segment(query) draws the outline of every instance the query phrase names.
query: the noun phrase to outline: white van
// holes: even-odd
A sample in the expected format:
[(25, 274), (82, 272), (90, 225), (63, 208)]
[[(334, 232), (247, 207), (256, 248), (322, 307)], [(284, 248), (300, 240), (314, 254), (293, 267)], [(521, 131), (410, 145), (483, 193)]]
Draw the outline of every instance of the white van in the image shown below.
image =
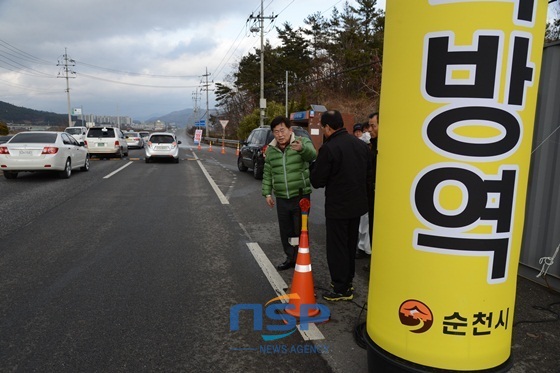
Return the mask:
[(74, 137), (78, 142), (78, 143), (83, 142), (85, 142), (86, 134), (88, 129), (86, 127), (76, 126), (71, 126), (73, 127), (68, 127), (63, 131)]
[(91, 155), (106, 156), (114, 156), (121, 158), (124, 156), (128, 156), (128, 145), (125, 137), (123, 133), (119, 128), (113, 127), (90, 127), (87, 132), (85, 143), (88, 149), (88, 153)]

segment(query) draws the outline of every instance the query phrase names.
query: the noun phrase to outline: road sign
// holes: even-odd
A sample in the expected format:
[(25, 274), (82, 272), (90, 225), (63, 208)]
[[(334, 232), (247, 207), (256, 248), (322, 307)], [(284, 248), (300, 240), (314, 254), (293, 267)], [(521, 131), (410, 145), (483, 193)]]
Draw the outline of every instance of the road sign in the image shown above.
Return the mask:
[(195, 133), (194, 140), (195, 144), (199, 144), (201, 141), (202, 135), (202, 131), (201, 129), (197, 129), (196, 131), (195, 129)]
[(227, 125), (229, 121), (230, 120), (220, 120), (220, 123), (224, 129), (225, 129), (225, 128)]

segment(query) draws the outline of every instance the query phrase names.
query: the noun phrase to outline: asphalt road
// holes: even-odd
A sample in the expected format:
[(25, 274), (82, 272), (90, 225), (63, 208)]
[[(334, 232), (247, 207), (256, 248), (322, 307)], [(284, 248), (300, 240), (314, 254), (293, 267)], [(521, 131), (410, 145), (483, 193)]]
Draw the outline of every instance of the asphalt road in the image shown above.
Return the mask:
[[(142, 150), (132, 150), (128, 158), (121, 160), (94, 160), (90, 172), (75, 172), (68, 181), (44, 174), (22, 174), (15, 180), (0, 180), (0, 372), (199, 372), (271, 371), (276, 372), (367, 372), (367, 353), (354, 340), (354, 328), (366, 319), (368, 275), (362, 268), (366, 260), (357, 260), (354, 302), (325, 303), (320, 297), (330, 282), (325, 255), (323, 191), (312, 193), (309, 226), (310, 245), (317, 301), (330, 309), (330, 322), (317, 325), (318, 334), (311, 336), (297, 332), (273, 342), (263, 342), (262, 337), (275, 322), (263, 316), (263, 330), (254, 330), (250, 310), (239, 313), (239, 330), (230, 331), (230, 311), (235, 305), (247, 304), (262, 307), (291, 284), (293, 271), (276, 272), (272, 267), (285, 259), (279, 241), (275, 210), (268, 208), (260, 194), (260, 182), (237, 170), (235, 149), (227, 148), (224, 155), (215, 143), (211, 153), (205, 145), (200, 151), (186, 138), (182, 138), (181, 163), (144, 163)], [(560, 372), (560, 322), (536, 322), (551, 319), (551, 313), (535, 307), (557, 302), (559, 298), (541, 286), (519, 278), (512, 346), (513, 366), (510, 373)], [(262, 252), (263, 257), (255, 258), (254, 247)]]
[[(242, 316), (239, 331), (230, 331), (230, 308), (237, 304), (262, 304), (277, 296), (246, 245), (250, 240), (244, 227), (250, 223), (240, 221), (232, 205), (222, 203), (204, 175), (201, 165), (207, 164), (210, 173), (225, 174), (227, 169), (210, 160), (197, 162), (191, 150), (183, 149), (180, 164), (162, 162), (146, 164), (140, 160), (101, 160), (92, 162), (91, 171), (73, 174), (70, 180), (60, 180), (50, 175), (23, 174), (15, 180), (1, 180), (0, 185), (1, 246), (0, 253), (0, 371), (31, 372), (127, 372), (150, 371), (181, 372), (208, 371), (232, 372), (247, 371), (330, 371), (327, 361), (318, 353), (305, 353), (306, 344), (298, 333), (283, 339), (282, 344), (301, 347), (301, 352), (286, 354), (259, 351), (262, 332), (253, 330), (250, 315)], [(228, 191), (246, 198), (251, 191), (244, 191), (244, 182)], [(129, 159), (141, 157), (141, 151), (132, 151)], [(215, 177), (218, 185), (228, 178)], [(109, 177), (104, 178), (123, 166), (127, 167)], [(252, 186), (256, 180), (246, 180)]]

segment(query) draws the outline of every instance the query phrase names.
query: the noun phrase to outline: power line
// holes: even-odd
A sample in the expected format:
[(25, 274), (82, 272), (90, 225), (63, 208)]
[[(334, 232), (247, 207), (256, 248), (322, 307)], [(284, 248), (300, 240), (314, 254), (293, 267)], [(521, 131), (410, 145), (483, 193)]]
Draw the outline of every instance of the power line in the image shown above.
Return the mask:
[(295, 2), (295, 0), (292, 0), (289, 4), (284, 7), (279, 13), (278, 11), (278, 16), (282, 14), (289, 6)]
[(52, 93), (52, 91), (51, 90), (35, 89), (30, 89), (29, 87), (17, 84), (4, 80), (0, 79), (0, 83), (1, 82), (5, 83), (1, 85), (5, 86), (3, 85), (10, 86), (16, 88), (20, 88), (25, 89), (32, 92), (39, 92)]
[(215, 69), (218, 72), (214, 75), (218, 76), (221, 72), (225, 66), (228, 61), (229, 63), (229, 61), (231, 57), (235, 52), (236, 51), (243, 40), (244, 39), (240, 39), (239, 42), (226, 61), (222, 66), (222, 63), (229, 53), (234, 46), (236, 41), (238, 40), (240, 36), (247, 28), (247, 21), (245, 25), (244, 25), (228, 50), (224, 55), (224, 56)]
[[(236, 38), (232, 43), (232, 44), (220, 62), (217, 66), (215, 70), (217, 71), (215, 75), (217, 77), (219, 76), (227, 63), (240, 46), (243, 40), (241, 38), (230, 55), (229, 53), (234, 46), (237, 41), (242, 33), (247, 29), (248, 24), (252, 17), (249, 17), (246, 21), (244, 25), (241, 29)], [(293, 0), (281, 10), (278, 15), (284, 12), (289, 6), (295, 2), (295, 0)], [(255, 8), (251, 15), (258, 12), (259, 8)], [(266, 10), (271, 5), (273, 1), (271, 0), (268, 5), (264, 9)], [(256, 43), (253, 43), (248, 49), (252, 49)], [(275, 24), (275, 19), (271, 22), (271, 26)], [(270, 29), (265, 32), (267, 33), (270, 32)], [(226, 58), (227, 57), (226, 62), (222, 64)]]
[(4, 48), (16, 53), (16, 54), (20, 55), (20, 57), (29, 61), (32, 62), (38, 63), (51, 66), (52, 62), (44, 60), (21, 50), (7, 42), (1, 39), (0, 40), (0, 46), (4, 47)]
[[(252, 11), (250, 17), (248, 18), (238, 34), (235, 40), (234, 40), (222, 59), (215, 69), (217, 71), (214, 76), (218, 77), (227, 63), (231, 58), (235, 52), (239, 47), (243, 39), (240, 39), (235, 48), (232, 52), (227, 59), (225, 63), (221, 64), (223, 63), (225, 58), (226, 58), (240, 36), (247, 28), (247, 26), (253, 14), (259, 11), (259, 6)], [(267, 9), (271, 5), (273, 0), (268, 4), (265, 9)], [(254, 44), (248, 49), (252, 49), (255, 43)], [(292, 2), (294, 1), (296, 0), (292, 0)]]
[(0, 39), (0, 63), (4, 64), (0, 67), (7, 70), (21, 73), (25, 75), (40, 77), (54, 78), (56, 76), (32, 68), (21, 63), (18, 59), (37, 64), (40, 64), (52, 66), (52, 62), (48, 62), (38, 58), (17, 48), (3, 40)]
[(11, 71), (19, 72), (26, 75), (37, 77), (55, 78), (55, 76), (23, 65), (12, 59), (4, 56), (1, 52), (0, 54), (0, 63), (13, 67), (14, 69), (9, 68), (5, 66), (0, 66), (2, 68)]
[[(242, 28), (234, 41), (216, 68), (217, 73), (214, 75), (217, 77), (219, 76), (224, 68), (240, 45), (243, 40), (243, 38), (239, 40), (232, 53), (228, 56), (229, 53), (244, 30), (246, 30), (251, 17), (249, 17)], [(296, 0), (291, 0), (279, 13), (278, 11), (277, 17), (285, 12)], [(335, 4), (320, 13), (323, 14), (333, 8), (344, 0), (338, 0)], [(271, 32), (271, 27), (276, 23), (276, 17), (268, 27), (264, 34)], [(253, 43), (248, 47), (246, 51), (243, 55), (249, 51), (254, 48), (257, 41)], [(274, 0), (271, 0), (264, 8), (265, 10), (269, 8), (272, 4)], [(260, 10), (256, 7), (251, 14), (257, 13)]]
[(82, 76), (91, 79), (103, 81), (112, 83), (117, 84), (133, 86), (151, 88), (164, 88), (175, 89), (194, 88), (198, 87), (197, 85), (183, 86), (170, 86), (152, 85), (142, 84), (123, 82), (107, 79), (94, 76), (83, 73), (80, 73), (77, 75)]
[(340, 0), (338, 1), (334, 4), (322, 12), (320, 14), (322, 15), (326, 13), (328, 11), (333, 8), (337, 5), (343, 1), (344, 0)]
[[(24, 75), (39, 77), (55, 78), (56, 76), (35, 69), (24, 64), (26, 62), (35, 64), (53, 66), (53, 63), (26, 52), (18, 48), (4, 40), (0, 39), (0, 69), (17, 72)], [(233, 56), (238, 52), (243, 41), (247, 38), (248, 34), (243, 36), (244, 31), (246, 32), (249, 27), (248, 23), (250, 19), (268, 18), (263, 16), (266, 9), (270, 9), (274, 5), (279, 5), (277, 0), (276, 4), (273, 0), (265, 0), (255, 9), (254, 13), (258, 12), (260, 7), (260, 15), (253, 17), (253, 13), (240, 31), (235, 39), (216, 67), (214, 75), (215, 77), (222, 73)], [(95, 65), (87, 62), (74, 60), (80, 67), (89, 68), (124, 76), (135, 77), (144, 77), (162, 79), (186, 79), (195, 77), (195, 75), (166, 75), (150, 74), (126, 71)], [(104, 78), (97, 76), (79, 72), (82, 77), (117, 84), (140, 87), (168, 89), (174, 89), (197, 88), (193, 85), (180, 85), (174, 86), (151, 84), (145, 84), (126, 82)], [(282, 10), (272, 17), (270, 23), (267, 28), (261, 27), (261, 37), (266, 32), (271, 32), (276, 22), (279, 15), (283, 15), (295, 2), (295, 0), (286, 0), (281, 6)], [(325, 13), (343, 1), (339, 0), (326, 10), (321, 13)], [(261, 40), (261, 54), (264, 47)], [(255, 48), (255, 43), (249, 48)], [(241, 55), (246, 55), (246, 52)]]
[(98, 69), (105, 71), (121, 74), (127, 75), (140, 76), (158, 78), (191, 78), (198, 77), (198, 75), (166, 75), (148, 74), (132, 72), (118, 70), (104, 67), (98, 66), (81, 61), (76, 60), (76, 63), (86, 66)]
[[(7, 64), (16, 67), (15, 69), (10, 68), (5, 66), (0, 66), (0, 68), (10, 71), (17, 72), (24, 75), (36, 77), (49, 78), (55, 78), (57, 77), (53, 75), (49, 75), (45, 73), (37, 74), (30, 73), (25, 71), (18, 67), (10, 64), (9, 63)], [(37, 72), (39, 71), (35, 70), (33, 70)]]
[[(375, 62), (370, 62), (343, 70), (332, 73), (322, 77), (316, 78), (311, 80), (307, 80), (303, 82), (290, 84), (289, 87), (295, 87), (303, 85), (309, 86), (310, 84), (332, 79), (352, 71), (360, 70), (364, 68), (376, 65), (382, 63), (379, 61), (373, 61)], [(268, 93), (272, 93), (279, 92), (285, 88), (279, 87), (265, 90)]]

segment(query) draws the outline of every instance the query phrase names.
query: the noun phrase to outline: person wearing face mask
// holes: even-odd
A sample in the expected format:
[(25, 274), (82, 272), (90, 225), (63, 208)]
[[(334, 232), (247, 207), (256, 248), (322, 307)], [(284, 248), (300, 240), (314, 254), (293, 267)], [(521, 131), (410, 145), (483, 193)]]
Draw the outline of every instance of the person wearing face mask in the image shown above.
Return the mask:
[[(371, 242), (369, 230), (369, 212), (360, 217), (359, 231), (358, 242), (356, 250), (355, 259), (369, 258), (371, 254)], [(353, 128), (353, 132), (354, 136), (360, 139), (364, 142), (369, 145), (369, 141), (370, 137), (365, 135), (369, 135), (369, 132), (364, 132), (363, 129), (364, 124), (360, 123), (356, 123)], [(367, 188), (372, 190), (372, 185)]]
[[(309, 163), (316, 159), (316, 151), (311, 141), (305, 137), (296, 137), (292, 130), (289, 119), (282, 116), (277, 116), (272, 121), (270, 125), (274, 138), (268, 146), (265, 152), (265, 160), (262, 183), (262, 194), (266, 199), (267, 204), (271, 209), (276, 205), (281, 241), (286, 257), (285, 261), (277, 266), (277, 270), (286, 270), (295, 266), (297, 252), (297, 248), (291, 245), (290, 238), (300, 237), (301, 229), (301, 210), (298, 202), (303, 198), (310, 199), (311, 189)], [(273, 193), (276, 200), (272, 197)]]
[[(378, 138), (379, 116), (379, 112), (374, 112), (368, 116), (368, 122), (364, 123), (364, 132), (370, 134), (369, 143), (373, 176), (373, 185), (368, 192), (368, 208), (369, 228), (370, 238), (373, 238), (374, 207), (375, 197), (375, 191), (376, 169), (378, 149)], [(370, 267), (368, 263), (363, 269), (369, 272)]]
[(363, 124), (362, 125), (362, 135), (360, 136), (361, 140), (365, 142), (367, 144), (369, 144), (371, 139), (371, 128), (368, 122), (367, 122)]

